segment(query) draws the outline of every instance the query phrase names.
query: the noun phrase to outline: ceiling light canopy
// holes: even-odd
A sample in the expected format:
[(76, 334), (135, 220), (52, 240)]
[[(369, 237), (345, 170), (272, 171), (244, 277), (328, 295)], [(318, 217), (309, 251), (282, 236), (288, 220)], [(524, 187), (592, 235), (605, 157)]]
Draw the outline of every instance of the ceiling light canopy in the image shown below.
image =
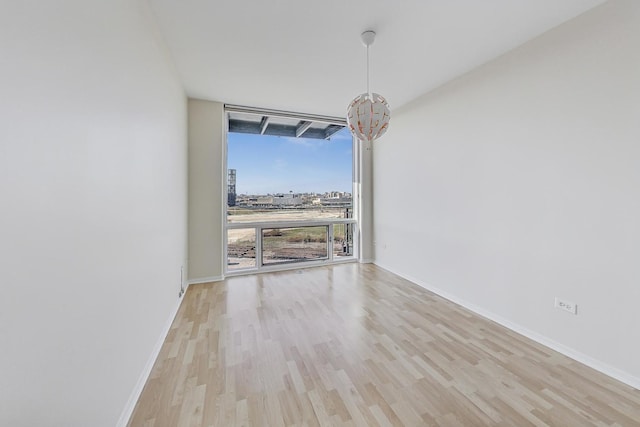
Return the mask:
[(374, 42), (376, 33), (370, 30), (362, 33), (361, 38), (363, 43), (366, 47), (367, 57), (367, 92), (357, 96), (353, 100), (349, 105), (347, 111), (347, 123), (353, 135), (360, 140), (370, 142), (380, 137), (387, 131), (390, 119), (390, 110), (385, 98), (378, 94), (370, 91), (369, 50), (370, 45)]

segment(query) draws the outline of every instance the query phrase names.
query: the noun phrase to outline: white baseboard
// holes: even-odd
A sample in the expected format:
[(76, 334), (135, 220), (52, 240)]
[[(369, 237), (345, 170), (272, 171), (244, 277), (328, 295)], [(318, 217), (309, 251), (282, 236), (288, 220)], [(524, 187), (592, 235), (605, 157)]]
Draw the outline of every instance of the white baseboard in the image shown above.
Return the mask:
[[(181, 296), (176, 303), (151, 353), (125, 406), (116, 425), (118, 427), (126, 427), (133, 413), (135, 406), (150, 375), (156, 360), (159, 354), (181, 304), (183, 299)], [(185, 290), (188, 288), (189, 284), (187, 283)]]
[(636, 389), (640, 389), (640, 378), (634, 376), (624, 371), (607, 364), (531, 330), (493, 313), (477, 305), (460, 298), (443, 290), (432, 286), (417, 279), (398, 272), (391, 268), (377, 262), (373, 262), (378, 266), (440, 296), (484, 317), (564, 355), (628, 385)]
[(362, 264), (371, 264), (375, 263), (375, 260), (373, 259), (359, 259), (358, 262)]
[(209, 276), (211, 277), (206, 277), (191, 279), (187, 282), (189, 285), (194, 284), (199, 284), (203, 283), (216, 282), (224, 280), (226, 278), (223, 276)]

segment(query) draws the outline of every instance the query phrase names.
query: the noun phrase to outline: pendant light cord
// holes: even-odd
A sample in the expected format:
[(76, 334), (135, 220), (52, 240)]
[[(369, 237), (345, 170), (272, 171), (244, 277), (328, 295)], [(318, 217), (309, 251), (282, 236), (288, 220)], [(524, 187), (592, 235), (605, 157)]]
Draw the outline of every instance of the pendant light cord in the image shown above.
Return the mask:
[(370, 99), (371, 97), (372, 99), (372, 95), (370, 91), (370, 68), (369, 61), (370, 63), (369, 56), (369, 50), (370, 46), (368, 45), (366, 46), (367, 66), (367, 93)]

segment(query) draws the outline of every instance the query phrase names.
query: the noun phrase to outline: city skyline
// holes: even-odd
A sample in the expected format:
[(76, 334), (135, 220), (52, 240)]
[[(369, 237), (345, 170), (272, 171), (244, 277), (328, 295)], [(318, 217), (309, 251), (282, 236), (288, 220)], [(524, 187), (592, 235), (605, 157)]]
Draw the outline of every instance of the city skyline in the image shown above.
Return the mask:
[(228, 132), (227, 168), (237, 170), (236, 194), (255, 195), (265, 194), (312, 193), (320, 194), (335, 191), (352, 193), (352, 138), (348, 129), (344, 128), (327, 140), (285, 137), (237, 133)]
[(280, 196), (289, 194), (293, 194), (295, 196), (312, 196), (310, 195), (319, 196), (325, 196), (331, 193), (340, 193), (345, 195), (352, 196), (352, 191), (344, 191), (330, 190), (332, 191), (316, 192), (312, 191), (304, 192), (296, 192), (286, 193), (282, 192), (274, 193), (240, 193), (236, 192), (237, 196), (247, 197), (252, 196)]

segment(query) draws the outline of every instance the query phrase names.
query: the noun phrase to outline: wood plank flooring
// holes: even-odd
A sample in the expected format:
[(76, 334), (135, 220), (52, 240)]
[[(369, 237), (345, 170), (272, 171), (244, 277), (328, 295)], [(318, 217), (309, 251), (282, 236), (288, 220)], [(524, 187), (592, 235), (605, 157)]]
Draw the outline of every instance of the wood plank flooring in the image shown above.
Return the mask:
[(222, 282), (190, 286), (132, 417), (129, 426), (470, 426), (640, 426), (640, 392), (462, 308), (373, 265), (347, 264), (309, 269), (229, 278)]

